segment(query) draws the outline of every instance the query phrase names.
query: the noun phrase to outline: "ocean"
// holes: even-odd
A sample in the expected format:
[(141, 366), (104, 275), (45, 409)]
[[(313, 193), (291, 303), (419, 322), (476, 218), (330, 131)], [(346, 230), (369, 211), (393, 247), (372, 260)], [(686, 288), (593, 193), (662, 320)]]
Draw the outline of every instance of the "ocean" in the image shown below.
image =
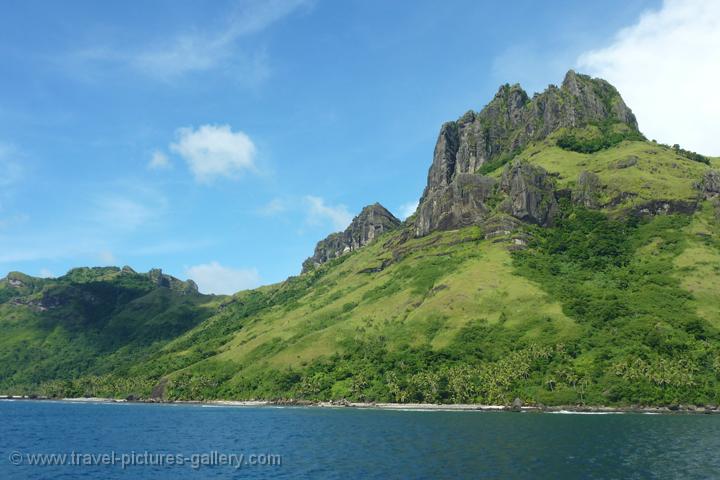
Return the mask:
[(0, 401), (0, 479), (219, 479), (252, 478), (323, 479), (478, 479), (581, 478), (585, 479), (720, 478), (720, 415), (673, 415), (613, 414), (597, 415), (456, 411), (393, 411), (370, 409), (297, 407), (238, 407), (164, 404), (82, 403), (43, 401)]

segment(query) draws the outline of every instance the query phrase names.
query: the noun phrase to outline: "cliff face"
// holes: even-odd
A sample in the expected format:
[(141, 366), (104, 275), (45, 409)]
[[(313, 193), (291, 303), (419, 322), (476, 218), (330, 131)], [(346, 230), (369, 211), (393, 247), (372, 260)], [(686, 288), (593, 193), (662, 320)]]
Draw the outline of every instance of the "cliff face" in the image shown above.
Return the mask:
[(399, 227), (401, 221), (379, 203), (364, 207), (360, 214), (353, 219), (350, 225), (345, 231), (332, 234), (317, 244), (313, 256), (303, 261), (303, 273), (330, 260), (368, 244), (381, 234)]
[[(469, 111), (456, 121), (446, 123), (441, 127), (428, 176), (428, 181), (419, 205), (416, 223), (416, 235), (423, 236), (433, 231), (460, 227), (477, 223), (485, 217), (488, 210), (486, 203), (492, 197), (495, 181), (479, 175), (484, 165), (498, 165), (505, 163), (530, 142), (543, 139), (560, 128), (582, 127), (592, 123), (623, 123), (637, 132), (637, 121), (615, 88), (607, 82), (569, 71), (560, 87), (553, 86), (531, 98), (517, 85), (503, 85), (491, 102), (479, 113)], [(545, 210), (552, 205), (526, 204), (522, 209), (521, 215), (536, 223), (543, 217), (542, 224), (547, 220), (547, 212), (542, 213), (538, 209)], [(543, 183), (534, 187), (546, 189), (543, 171), (520, 171), (516, 168), (510, 172), (523, 173), (518, 181)], [(548, 199), (545, 195), (523, 198), (516, 196), (511, 203)], [(510, 179), (504, 179), (503, 193), (511, 191)]]
[(557, 211), (557, 201), (555, 197), (555, 185), (551, 178), (544, 169), (536, 165), (515, 161), (504, 170), (500, 185), (500, 190), (506, 197), (500, 205), (500, 209), (518, 219), (526, 222), (541, 225), (548, 225), (552, 224), (554, 216)]

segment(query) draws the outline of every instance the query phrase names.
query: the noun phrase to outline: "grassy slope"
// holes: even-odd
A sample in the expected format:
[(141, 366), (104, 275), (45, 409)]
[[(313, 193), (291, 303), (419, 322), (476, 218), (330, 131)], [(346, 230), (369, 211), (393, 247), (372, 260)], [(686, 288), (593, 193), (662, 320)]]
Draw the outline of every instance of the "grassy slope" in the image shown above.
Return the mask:
[[(706, 204), (691, 218), (662, 217), (640, 226), (623, 224), (620, 234), (610, 228), (610, 243), (633, 246), (619, 265), (586, 266), (583, 261), (549, 249), (551, 231), (535, 234), (545, 241), (531, 247), (536, 262), (511, 254), (509, 239), (484, 240), (478, 227), (435, 233), (423, 238), (400, 241), (402, 232), (392, 232), (365, 248), (334, 261), (309, 274), (226, 299), (202, 300), (201, 307), (209, 318), (178, 337), (155, 344), (136, 355), (128, 345), (108, 355), (107, 365), (124, 365), (132, 377), (148, 379), (139, 393), (148, 394), (148, 384), (167, 378), (169, 398), (227, 398), (290, 397), (389, 400), (506, 402), (517, 396), (546, 403), (719, 402), (716, 371), (720, 365), (717, 336), (720, 325), (720, 286), (718, 224), (712, 205)], [(676, 155), (672, 150), (647, 142), (627, 142), (591, 155), (557, 149), (551, 141), (529, 147), (520, 156), (555, 173), (560, 188), (571, 188), (582, 169), (596, 172), (604, 184), (604, 201), (629, 193), (613, 212), (651, 200), (694, 200), (694, 184), (708, 167)], [(34, 337), (37, 327), (9, 329), (6, 345), (16, 345), (24, 336)], [(131, 314), (117, 313), (116, 322), (127, 323), (146, 308), (135, 304)], [(4, 323), (25, 322), (6, 313), (0, 315)], [(569, 237), (588, 225), (574, 222)], [(618, 168), (618, 162), (633, 158), (631, 167)], [(586, 231), (576, 243), (598, 234)], [(175, 315), (158, 313), (163, 323)]]
[[(188, 368), (187, 372), (203, 373), (226, 372), (223, 381), (227, 394), (243, 397), (256, 395), (283, 394), (290, 395), (298, 390), (268, 391), (254, 383), (248, 388), (247, 378), (270, 371), (283, 371), (290, 368), (299, 372), (311, 370), (334, 353), (353, 350), (348, 346), (368, 338), (382, 338), (384, 348), (390, 352), (413, 348), (428, 348), (441, 353), (453, 348), (465, 329), (480, 322), (510, 331), (507, 336), (518, 340), (520, 346), (538, 342), (550, 345), (575, 341), (589, 335), (589, 326), (579, 317), (571, 318), (558, 295), (548, 290), (541, 279), (532, 279), (519, 274), (506, 244), (482, 240), (478, 229), (469, 228), (460, 231), (440, 232), (396, 246), (395, 233), (321, 270), (320, 278), (290, 303), (280, 303), (253, 314), (216, 354)], [(624, 208), (650, 200), (692, 200), (697, 197), (693, 185), (708, 167), (678, 156), (669, 149), (647, 142), (625, 142), (618, 146), (591, 155), (568, 152), (549, 145), (539, 145), (528, 149), (522, 156), (557, 174), (559, 187), (571, 187), (581, 170), (595, 171), (606, 186), (606, 197), (610, 199), (624, 191), (638, 194), (618, 206)], [(694, 294), (690, 304), (700, 317), (713, 326), (719, 326), (720, 318), (717, 283), (720, 275), (713, 263), (719, 254), (716, 246), (696, 234), (701, 230), (715, 237), (718, 224), (707, 204), (684, 229), (680, 250), (671, 252), (673, 271), (683, 290)], [(651, 237), (635, 254), (640, 260), (664, 255), (662, 241)], [(390, 259), (401, 255), (401, 260), (378, 273), (360, 273)], [(617, 168), (617, 161), (634, 157), (637, 163), (627, 168)], [(575, 360), (587, 366), (596, 361), (591, 352)], [(544, 401), (560, 401), (552, 393), (540, 392)]]
[[(692, 185), (701, 177), (707, 166), (687, 159), (678, 155), (671, 149), (651, 142), (627, 141), (613, 147), (591, 154), (585, 154), (567, 151), (555, 146), (556, 134), (543, 142), (529, 147), (518, 157), (542, 166), (550, 172), (557, 174), (557, 183), (559, 188), (573, 188), (581, 171), (589, 171), (597, 174), (605, 187), (600, 202), (607, 205), (625, 193), (632, 194), (612, 208), (620, 209), (631, 208), (655, 199), (672, 200), (694, 200), (697, 194)], [(623, 168), (623, 163), (632, 165)], [(499, 176), (501, 170), (493, 173)]]

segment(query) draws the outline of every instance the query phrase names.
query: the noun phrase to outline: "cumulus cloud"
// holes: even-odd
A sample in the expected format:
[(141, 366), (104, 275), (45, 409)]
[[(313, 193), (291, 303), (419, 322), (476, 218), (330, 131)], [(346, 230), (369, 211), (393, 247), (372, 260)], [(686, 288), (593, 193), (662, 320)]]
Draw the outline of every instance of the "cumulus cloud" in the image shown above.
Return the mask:
[(635, 24), (619, 31), (610, 44), (602, 48), (584, 53), (578, 60), (579, 69), (608, 80), (618, 88), (626, 101), (636, 114), (641, 130), (649, 137), (665, 143), (678, 143), (687, 148), (709, 155), (720, 155), (720, 137), (717, 133), (720, 122), (720, 90), (716, 86), (716, 79), (720, 77), (720, 3), (716, 0), (666, 0), (659, 10), (645, 12)]
[(400, 206), (400, 210), (399, 211), (401, 219), (406, 219), (415, 213), (419, 204), (419, 201), (412, 201), (404, 204)]
[(233, 132), (229, 125), (204, 125), (195, 130), (191, 128), (181, 128), (176, 132), (177, 139), (170, 147), (172, 151), (180, 155), (186, 162), (198, 182), (206, 183), (210, 182), (218, 177), (227, 177), (234, 178), (246, 171), (256, 171), (255, 160), (256, 148), (250, 137), (241, 131)]
[(188, 267), (185, 272), (187, 277), (195, 281), (198, 285), (200, 291), (204, 293), (225, 294), (232, 294), (242, 290), (253, 288), (260, 285), (260, 275), (256, 269), (237, 269), (224, 266), (215, 261), (209, 263)]
[(338, 205), (334, 206), (326, 204), (323, 198), (309, 195), (304, 197), (304, 202), (307, 208), (308, 220), (314, 224), (321, 224), (330, 221), (335, 230), (344, 230), (350, 223), (353, 217), (349, 212), (345, 205)]
[(167, 155), (157, 149), (152, 155), (150, 162), (148, 164), (148, 168), (154, 170), (161, 170), (168, 169), (172, 167), (172, 165)]

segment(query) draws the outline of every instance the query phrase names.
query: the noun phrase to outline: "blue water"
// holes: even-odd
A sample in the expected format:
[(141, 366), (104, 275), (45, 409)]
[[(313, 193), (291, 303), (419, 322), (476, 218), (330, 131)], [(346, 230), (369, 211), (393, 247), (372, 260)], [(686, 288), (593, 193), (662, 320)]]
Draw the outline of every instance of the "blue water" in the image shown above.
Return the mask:
[[(0, 479), (48, 479), (305, 478), (309, 479), (472, 478), (550, 478), (601, 478), (720, 478), (720, 416), (698, 415), (576, 415), (461, 412), (424, 412), (305, 408), (266, 408), (122, 404), (76, 404), (60, 402), (0, 401)], [(52, 466), (27, 465), (34, 454), (69, 454), (84, 455), (75, 465)], [(219, 460), (219, 454), (242, 456), (244, 464), (238, 469)], [(184, 465), (158, 465), (160, 454), (183, 457)], [(130, 463), (134, 454), (155, 465), (120, 465), (122, 455)], [(280, 465), (248, 465), (252, 454), (254, 464), (280, 455)], [(98, 455), (93, 459), (90, 454), (107, 454), (104, 465)], [(109, 457), (114, 453), (117, 458), (114, 465)]]

